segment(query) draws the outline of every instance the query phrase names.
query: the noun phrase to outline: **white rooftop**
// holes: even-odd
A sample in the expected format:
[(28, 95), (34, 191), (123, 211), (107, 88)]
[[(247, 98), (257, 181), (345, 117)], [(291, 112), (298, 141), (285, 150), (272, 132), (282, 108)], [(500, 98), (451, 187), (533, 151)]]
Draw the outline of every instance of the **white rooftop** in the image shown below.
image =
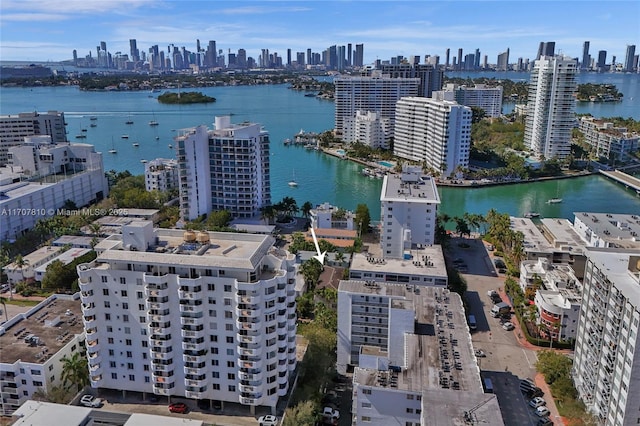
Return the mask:
[(89, 415), (92, 409), (90, 408), (45, 402), (40, 402), (31, 400), (27, 400), (14, 412), (13, 417), (18, 419), (12, 424), (15, 426), (50, 426), (54, 425), (77, 426), (84, 425), (86, 419)]

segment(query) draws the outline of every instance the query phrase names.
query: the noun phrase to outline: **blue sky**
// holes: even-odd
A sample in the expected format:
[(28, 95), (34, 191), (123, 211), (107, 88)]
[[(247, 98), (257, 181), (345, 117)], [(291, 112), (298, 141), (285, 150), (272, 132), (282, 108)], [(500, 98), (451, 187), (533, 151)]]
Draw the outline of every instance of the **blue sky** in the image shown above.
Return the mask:
[(156, 44), (165, 49), (169, 43), (195, 52), (196, 38), (205, 46), (209, 40), (216, 40), (218, 48), (235, 52), (240, 48), (246, 49), (248, 55), (257, 58), (262, 47), (286, 57), (286, 49), (291, 48), (293, 53), (311, 48), (315, 52), (320, 52), (329, 46), (364, 43), (365, 64), (378, 58), (385, 60), (396, 55), (440, 55), (443, 62), (446, 48), (450, 48), (453, 56), (462, 47), (465, 54), (480, 49), (482, 55), (488, 55), (489, 63), (495, 63), (497, 54), (510, 47), (510, 63), (519, 58), (535, 57), (539, 41), (556, 41), (556, 50), (573, 57), (581, 57), (583, 41), (590, 40), (592, 58), (601, 50), (608, 50), (607, 63), (613, 54), (623, 63), (627, 44), (640, 44), (640, 1), (496, 1), (284, 1), (72, 0), (2, 0), (0, 7), (0, 60), (57, 61), (71, 58), (74, 48), (82, 58), (104, 40), (110, 52), (129, 52), (129, 38), (137, 39), (138, 49), (147, 51), (150, 46)]

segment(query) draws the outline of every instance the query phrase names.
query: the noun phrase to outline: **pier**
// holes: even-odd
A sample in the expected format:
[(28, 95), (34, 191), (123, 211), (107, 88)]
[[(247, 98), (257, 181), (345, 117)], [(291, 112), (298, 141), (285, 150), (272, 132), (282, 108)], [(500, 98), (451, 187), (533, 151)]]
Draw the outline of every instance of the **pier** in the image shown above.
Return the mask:
[(601, 173), (611, 179), (615, 180), (623, 185), (628, 188), (634, 189), (639, 196), (640, 194), (640, 179), (618, 170), (610, 171), (600, 170), (600, 174)]

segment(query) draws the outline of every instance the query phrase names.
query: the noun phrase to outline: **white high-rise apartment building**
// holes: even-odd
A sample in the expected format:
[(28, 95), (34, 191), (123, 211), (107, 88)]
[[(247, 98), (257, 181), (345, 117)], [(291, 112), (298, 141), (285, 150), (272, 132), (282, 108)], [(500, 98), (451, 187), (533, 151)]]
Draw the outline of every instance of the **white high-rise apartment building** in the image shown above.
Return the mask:
[(259, 216), (260, 208), (271, 203), (270, 178), (269, 133), (258, 124), (253, 123), (231, 124), (230, 116), (215, 117), (215, 130), (208, 130), (205, 125), (185, 130), (175, 138), (179, 171), (180, 206), (182, 219), (192, 220), (199, 216), (213, 211), (228, 210), (234, 218), (251, 218)]
[(67, 142), (65, 127), (64, 113), (56, 111), (49, 111), (46, 113), (30, 112), (11, 115), (0, 115), (0, 166), (7, 164), (7, 155), (9, 147), (20, 145), (24, 142), (24, 136), (45, 135), (50, 135), (52, 143)]
[(387, 75), (383, 75), (377, 70), (370, 76), (339, 76), (334, 80), (335, 88), (335, 129), (341, 136), (346, 133), (346, 120), (356, 118), (356, 111), (379, 113), (381, 119), (391, 118), (389, 132), (393, 135), (393, 126), (395, 114), (396, 103), (401, 97), (417, 96), (420, 78), (393, 78)]
[(145, 164), (145, 186), (147, 191), (155, 190), (164, 192), (178, 187), (179, 176), (178, 175), (178, 162), (174, 159), (169, 159), (157, 158)]
[(575, 349), (575, 360), (573, 366), (573, 378), (580, 397), (587, 407), (599, 420), (601, 425), (612, 426), (637, 425), (640, 421), (638, 406), (640, 399), (640, 341), (638, 337), (640, 318), (640, 252), (636, 250), (620, 249), (594, 249), (588, 249), (588, 259), (584, 277), (582, 302)]
[(346, 142), (351, 143), (358, 142), (375, 149), (379, 148), (388, 149), (389, 145), (389, 141), (392, 135), (390, 132), (391, 122), (391, 118), (382, 118), (379, 112), (367, 112), (357, 111), (355, 117), (349, 117), (344, 119), (344, 123), (342, 139)]
[(478, 107), (483, 109), (488, 117), (496, 118), (501, 116), (502, 112), (502, 106), (503, 90), (502, 86), (490, 87), (483, 84), (477, 84), (473, 87), (468, 87), (464, 85), (460, 86), (453, 84), (447, 84), (444, 90), (454, 92), (455, 101), (462, 105), (470, 107)]
[(563, 159), (569, 156), (572, 129), (575, 122), (575, 100), (577, 65), (574, 59), (563, 56), (543, 56), (535, 61), (529, 86), (526, 122), (525, 127), (524, 142), (534, 155), (547, 159), (556, 158)]
[(407, 251), (411, 250), (416, 245), (434, 245), (435, 236), (437, 209), (440, 202), (434, 178), (423, 176), (420, 166), (411, 166), (405, 165), (401, 174), (391, 174), (384, 177), (381, 193), (381, 250), (384, 258), (404, 258)]
[(266, 235), (183, 231), (166, 229), (154, 229), (151, 222), (142, 221), (123, 226), (122, 235), (112, 235), (95, 246), (98, 256), (95, 261), (78, 267), (91, 385), (95, 388), (116, 389), (213, 401), (232, 402), (252, 407), (267, 406), (274, 410), (279, 398), (288, 392), (290, 375), (296, 367), (296, 349), (295, 256), (274, 246), (275, 238)]
[(396, 110), (394, 140), (394, 155), (409, 160), (423, 163), (446, 176), (451, 176), (461, 169), (468, 169), (471, 143), (470, 139), (472, 114), (471, 108), (461, 105), (454, 101), (452, 92), (435, 92), (433, 98), (409, 97), (400, 99), (396, 105)]

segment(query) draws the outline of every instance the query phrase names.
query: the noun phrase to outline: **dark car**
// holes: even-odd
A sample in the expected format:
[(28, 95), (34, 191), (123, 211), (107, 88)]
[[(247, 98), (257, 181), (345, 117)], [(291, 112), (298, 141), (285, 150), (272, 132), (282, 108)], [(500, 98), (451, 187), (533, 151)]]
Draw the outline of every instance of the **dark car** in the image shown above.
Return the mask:
[(494, 294), (496, 295), (492, 295), (491, 298), (492, 302), (495, 304), (502, 302), (502, 299), (499, 294)]
[(186, 404), (184, 403), (173, 403), (169, 405), (169, 411), (173, 413), (179, 413), (183, 414), (187, 412), (188, 408)]

